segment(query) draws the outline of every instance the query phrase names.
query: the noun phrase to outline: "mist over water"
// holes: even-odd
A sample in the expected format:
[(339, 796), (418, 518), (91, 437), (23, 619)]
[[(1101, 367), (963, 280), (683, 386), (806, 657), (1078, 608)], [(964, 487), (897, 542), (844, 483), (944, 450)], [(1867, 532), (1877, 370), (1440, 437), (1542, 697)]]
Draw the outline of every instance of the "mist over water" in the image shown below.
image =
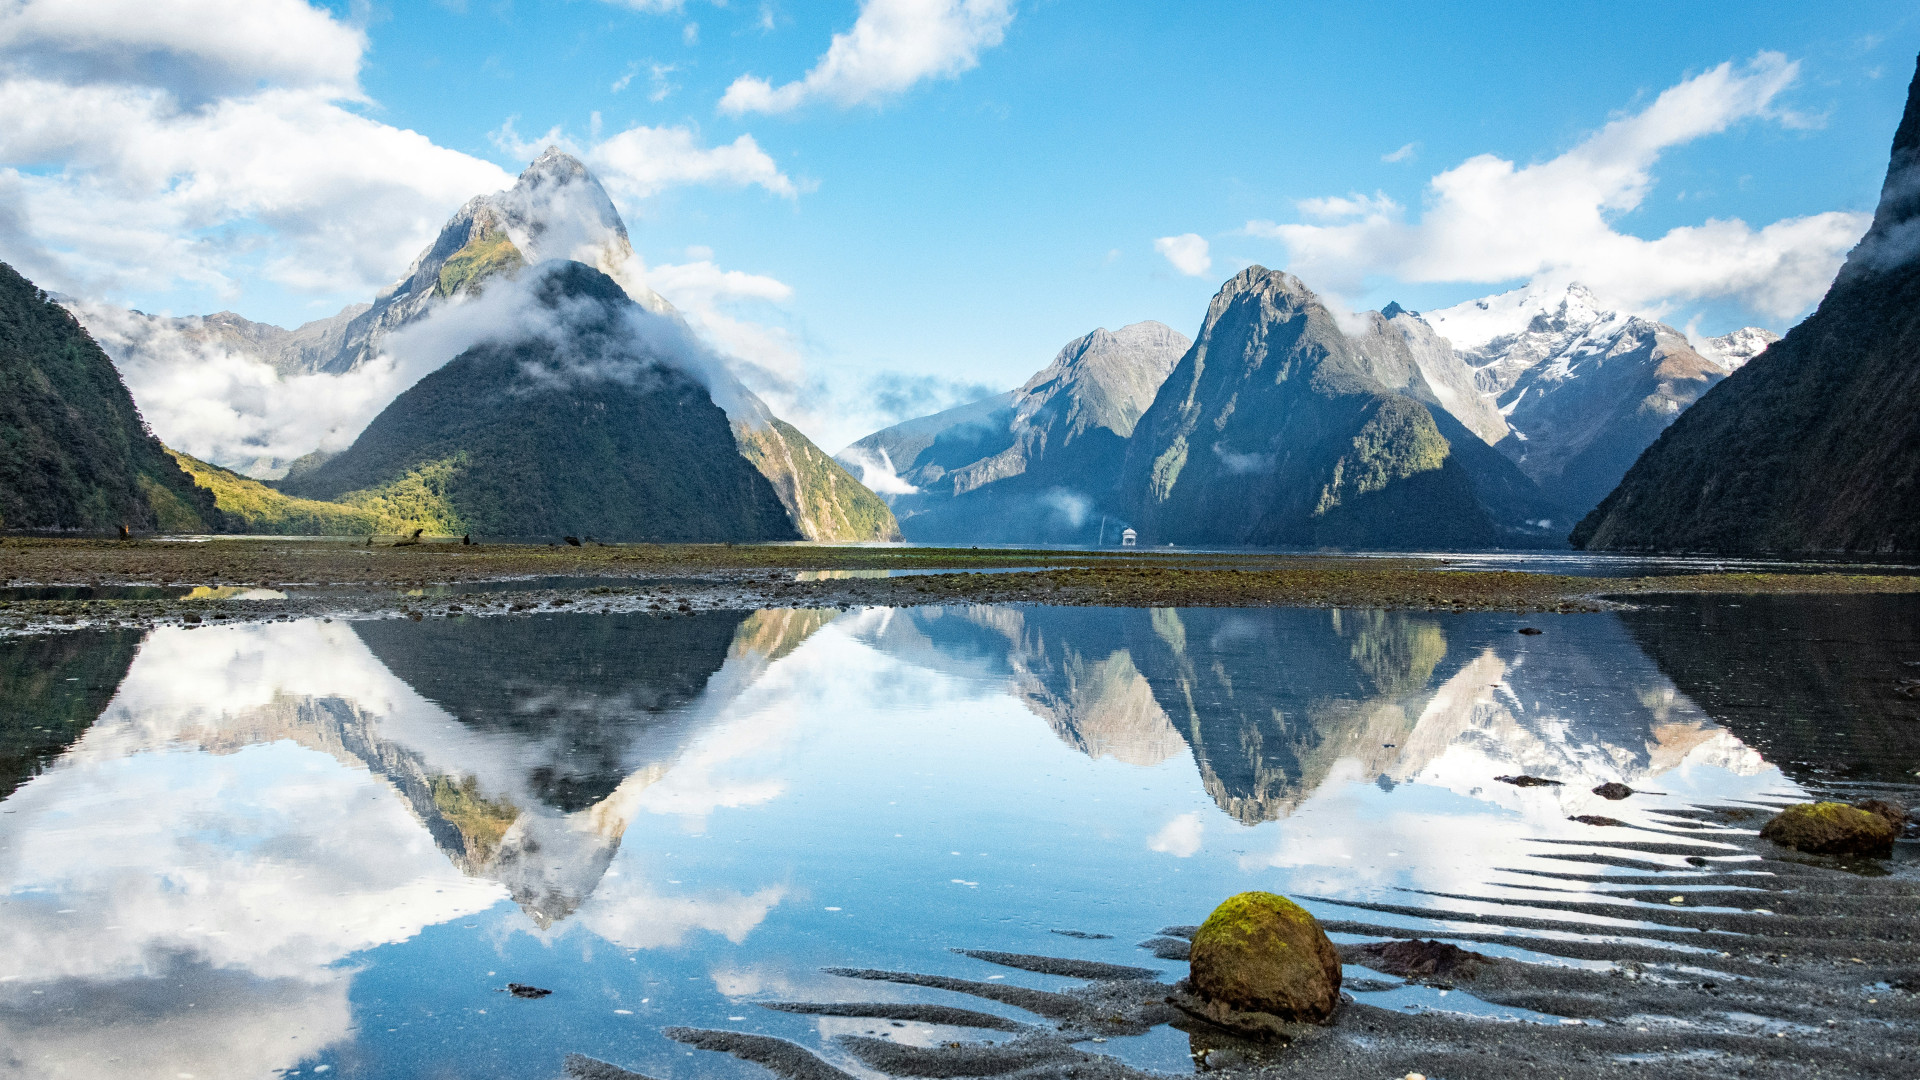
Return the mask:
[[(572, 1051), (660, 1077), (762, 1075), (751, 1066), (665, 1040), (662, 1026), (690, 1025), (779, 1035), (848, 1065), (832, 1036), (875, 1028), (875, 1021), (773, 1013), (754, 1001), (937, 1000), (911, 987), (851, 983), (823, 966), (905, 969), (1054, 989), (1068, 980), (1004, 969), (947, 951), (956, 946), (1080, 957), (1185, 973), (1134, 945), (1248, 887), (1309, 896), (1322, 917), (1345, 917), (1341, 901), (1423, 904), (1420, 893), (1485, 892), (1491, 870), (1536, 865), (1547, 841), (1611, 839), (1569, 816), (1602, 812), (1637, 824), (1653, 809), (1793, 792), (1830, 778), (1897, 778), (1920, 754), (1908, 731), (1920, 706), (1883, 690), (1920, 656), (1912, 608), (1873, 598), (1692, 600), (1624, 614), (1527, 616), (1300, 610), (947, 607), (396, 621), (279, 623), (0, 641), (0, 1039), (2, 1075), (368, 1076), (554, 1075)], [(1185, 1035), (1165, 1029), (1103, 1049), (1139, 1066), (1186, 1069)], [(924, 1044), (955, 1036), (950, 1028), (881, 1025), (891, 1038)], [(1609, 804), (1590, 791), (1604, 780), (1662, 793)], [(1524, 790), (1494, 780), (1521, 772), (1565, 782)], [(535, 1002), (500, 993), (510, 980), (553, 990)]]

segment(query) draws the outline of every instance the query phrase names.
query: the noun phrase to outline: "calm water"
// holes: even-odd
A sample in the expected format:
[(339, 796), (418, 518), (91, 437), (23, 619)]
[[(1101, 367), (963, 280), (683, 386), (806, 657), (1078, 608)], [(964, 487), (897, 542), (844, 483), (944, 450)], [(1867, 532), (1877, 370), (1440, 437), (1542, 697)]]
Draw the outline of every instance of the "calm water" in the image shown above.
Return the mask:
[[(317, 621), (0, 641), (0, 1077), (549, 1077), (572, 1051), (664, 1078), (766, 1076), (754, 1067), (665, 1040), (658, 1029), (678, 1023), (782, 1035), (858, 1072), (831, 1039), (876, 1022), (771, 1013), (755, 1000), (913, 1000), (982, 1006), (978, 1000), (821, 974), (830, 965), (916, 970), (1053, 988), (1066, 982), (954, 955), (954, 946), (1046, 953), (1183, 971), (1135, 946), (1165, 925), (1197, 922), (1225, 895), (1255, 887), (1314, 897), (1319, 914), (1342, 916), (1341, 899), (1420, 905), (1418, 893), (1484, 891), (1490, 869), (1526, 866), (1547, 838), (1594, 839), (1570, 814), (1602, 813), (1637, 821), (1653, 806), (1758, 798), (1836, 782), (1910, 783), (1920, 756), (1920, 703), (1901, 691), (1920, 675), (1920, 607), (1908, 598), (1693, 601), (1621, 615), (1410, 615), (1360, 611), (935, 608), (330, 623)], [(1098, 1048), (1148, 1068), (1188, 1070), (1186, 1036), (1167, 1028)], [(1403, 987), (1364, 1000), (1554, 1021)], [(925, 1043), (981, 1032), (879, 1024), (888, 1037)], [(1588, 790), (1608, 779), (1664, 794), (1607, 804)], [(1492, 778), (1520, 772), (1566, 780), (1566, 787), (1517, 789)], [(533, 1002), (499, 992), (511, 980), (554, 990)]]

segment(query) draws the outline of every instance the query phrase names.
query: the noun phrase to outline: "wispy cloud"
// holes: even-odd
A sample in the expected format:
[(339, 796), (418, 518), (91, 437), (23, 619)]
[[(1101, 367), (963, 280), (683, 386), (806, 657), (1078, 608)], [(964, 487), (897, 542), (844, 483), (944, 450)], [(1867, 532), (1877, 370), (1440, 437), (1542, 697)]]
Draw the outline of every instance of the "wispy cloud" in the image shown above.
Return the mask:
[(978, 65), (980, 52), (999, 45), (1014, 15), (1012, 0), (866, 0), (852, 29), (833, 36), (828, 50), (802, 79), (776, 87), (768, 80), (744, 74), (728, 87), (719, 105), (723, 113), (786, 113), (810, 101), (823, 100), (842, 106), (877, 103), (929, 78), (952, 78)]
[(1712, 219), (1647, 240), (1615, 229), (1613, 219), (1640, 206), (1654, 185), (1653, 169), (1665, 151), (1754, 119), (1800, 128), (1813, 122), (1779, 104), (1780, 95), (1798, 78), (1798, 65), (1778, 53), (1762, 52), (1742, 66), (1727, 62), (1669, 88), (1643, 110), (1615, 119), (1557, 158), (1527, 166), (1481, 154), (1432, 177), (1417, 220), (1385, 196), (1302, 200), (1300, 213), (1321, 223), (1248, 222), (1247, 232), (1285, 242), (1293, 271), (1320, 288), (1358, 291), (1369, 277), (1383, 276), (1409, 282), (1497, 283), (1519, 279), (1580, 280), (1613, 302), (1646, 309), (1707, 298), (1734, 300), (1761, 314), (1784, 319), (1798, 314), (1818, 299), (1869, 220), (1865, 214), (1832, 212), (1781, 220), (1757, 229), (1738, 219)]
[(1154, 247), (1180, 274), (1197, 277), (1206, 274), (1212, 266), (1209, 241), (1196, 234), (1189, 233), (1159, 238), (1154, 241)]
[(1415, 157), (1419, 144), (1415, 142), (1409, 142), (1395, 150), (1383, 155), (1381, 161), (1389, 163), (1397, 163), (1407, 161)]

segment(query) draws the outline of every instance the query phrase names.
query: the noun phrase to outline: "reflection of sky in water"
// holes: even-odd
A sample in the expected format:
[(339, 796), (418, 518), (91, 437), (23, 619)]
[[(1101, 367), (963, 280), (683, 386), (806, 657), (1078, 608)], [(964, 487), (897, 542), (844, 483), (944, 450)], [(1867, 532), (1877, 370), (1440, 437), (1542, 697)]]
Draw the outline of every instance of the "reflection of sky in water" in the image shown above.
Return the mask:
[[(1291, 611), (953, 608), (652, 618), (579, 615), (416, 624), (290, 623), (153, 632), (101, 717), (65, 755), (6, 799), (0, 819), (0, 1075), (250, 1076), (327, 1065), (334, 1076), (552, 1075), (572, 1051), (663, 1077), (763, 1073), (662, 1039), (664, 1024), (725, 1027), (790, 1037), (846, 1063), (826, 1039), (865, 1030), (922, 1043), (983, 1033), (761, 1011), (752, 1000), (932, 1000), (1020, 1015), (1000, 1005), (820, 974), (826, 965), (905, 969), (1053, 988), (1066, 982), (952, 955), (955, 945), (1074, 956), (1181, 971), (1133, 945), (1245, 888), (1421, 905), (1409, 889), (1520, 897), (1495, 871), (1528, 864), (1545, 838), (1614, 838), (1567, 816), (1595, 812), (1641, 822), (1648, 807), (1785, 790), (1792, 785), (1674, 689), (1613, 615), (1529, 616), (1547, 635), (1519, 637), (1520, 618)], [(1165, 1032), (1105, 1048), (1148, 1065), (1181, 1065), (1185, 1039)], [(1588, 793), (1602, 779), (1656, 788), (1667, 796), (1609, 804)], [(1518, 789), (1491, 779), (1515, 771), (1564, 778), (1566, 787)], [(553, 988), (552, 998), (522, 1002), (497, 991), (510, 980)], [(1113, 934), (1112, 940), (1066, 939), (1055, 928)], [(1314, 901), (1321, 915), (1355, 917), (1336, 903)]]

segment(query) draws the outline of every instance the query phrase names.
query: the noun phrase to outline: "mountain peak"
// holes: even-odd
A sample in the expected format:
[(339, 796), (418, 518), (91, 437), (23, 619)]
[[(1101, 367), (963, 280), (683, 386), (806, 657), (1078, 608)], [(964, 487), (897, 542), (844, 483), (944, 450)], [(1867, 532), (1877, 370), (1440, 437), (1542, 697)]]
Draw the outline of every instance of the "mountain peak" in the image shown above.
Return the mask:
[(577, 158), (563, 151), (556, 145), (550, 145), (530, 163), (520, 176), (516, 186), (553, 178), (575, 179), (592, 176), (586, 166)]

